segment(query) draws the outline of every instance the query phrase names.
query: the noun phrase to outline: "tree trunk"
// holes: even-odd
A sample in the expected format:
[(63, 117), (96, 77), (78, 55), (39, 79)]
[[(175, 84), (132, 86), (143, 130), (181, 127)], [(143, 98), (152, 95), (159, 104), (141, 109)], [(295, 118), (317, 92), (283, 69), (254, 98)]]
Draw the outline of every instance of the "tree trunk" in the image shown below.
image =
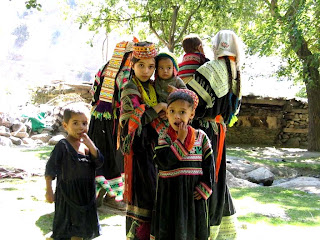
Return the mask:
[[(311, 151), (315, 151), (320, 152), (320, 86), (318, 83), (317, 85), (308, 83), (310, 84), (306, 84), (307, 89), (308, 103), (309, 126), (308, 137), (308, 150)], [(318, 78), (315, 82), (319, 82)]]

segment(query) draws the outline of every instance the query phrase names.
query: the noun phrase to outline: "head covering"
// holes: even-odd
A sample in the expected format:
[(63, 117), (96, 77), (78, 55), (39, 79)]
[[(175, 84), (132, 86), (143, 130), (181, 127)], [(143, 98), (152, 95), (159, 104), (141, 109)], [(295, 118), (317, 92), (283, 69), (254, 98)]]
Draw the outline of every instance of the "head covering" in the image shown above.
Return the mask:
[(138, 59), (144, 59), (155, 58), (157, 54), (157, 51), (155, 47), (155, 44), (150, 42), (145, 42), (146, 44), (145, 46), (141, 46), (139, 45), (143, 42), (138, 42), (140, 43), (135, 43), (133, 47), (133, 57), (137, 58)]
[(176, 57), (173, 53), (169, 52), (163, 52), (159, 53), (156, 57), (156, 61), (157, 61), (161, 58), (167, 58), (171, 59), (172, 62), (176, 72), (180, 71), (179, 70), (178, 62), (177, 61)]
[(199, 101), (199, 99), (196, 93), (195, 92), (188, 89), (176, 89), (176, 90), (169, 94), (168, 99), (170, 95), (174, 93), (181, 92), (188, 94), (193, 100), (193, 109), (196, 109), (198, 105)]
[(237, 59), (236, 60), (237, 67), (239, 67), (241, 51), (241, 46), (242, 42), (234, 32), (230, 30), (220, 30), (214, 37), (212, 41), (213, 46), (214, 58), (216, 61), (219, 57), (226, 56), (233, 56)]

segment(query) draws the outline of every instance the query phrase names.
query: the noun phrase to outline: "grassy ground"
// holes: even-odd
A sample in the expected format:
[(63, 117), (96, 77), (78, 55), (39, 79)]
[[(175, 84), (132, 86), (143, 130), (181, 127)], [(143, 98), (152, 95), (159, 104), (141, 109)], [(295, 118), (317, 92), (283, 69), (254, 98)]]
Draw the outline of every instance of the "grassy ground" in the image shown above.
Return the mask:
[[(237, 210), (239, 225), (239, 239), (281, 239), (302, 239), (315, 239), (320, 231), (320, 198), (316, 196), (299, 191), (277, 188), (260, 187), (258, 188), (233, 188), (231, 191)], [(1, 148), (1, 152), (5, 152), (4, 158), (0, 159), (0, 167), (11, 167), (24, 169), (30, 172), (22, 179), (18, 179), (8, 178), (0, 180), (0, 190), (1, 194), (0, 203), (0, 211), (2, 216), (0, 222), (2, 239), (43, 239), (46, 234), (50, 233), (54, 209), (54, 205), (45, 202), (45, 184), (43, 176), (43, 170), (48, 156), (52, 148), (46, 146), (45, 148), (27, 149), (5, 149)], [(119, 212), (113, 211), (104, 207), (99, 210), (100, 223), (102, 227), (103, 235), (96, 239), (125, 239), (125, 216)], [(230, 153), (236, 155), (236, 151), (241, 152), (238, 156), (247, 159), (255, 151), (249, 150), (234, 150), (230, 149)], [(255, 159), (262, 159), (261, 155)], [(264, 150), (270, 153), (267, 149), (259, 149)], [(301, 156), (295, 156), (300, 159)], [(316, 161), (311, 164), (317, 164)], [(265, 159), (267, 155), (263, 155)]]

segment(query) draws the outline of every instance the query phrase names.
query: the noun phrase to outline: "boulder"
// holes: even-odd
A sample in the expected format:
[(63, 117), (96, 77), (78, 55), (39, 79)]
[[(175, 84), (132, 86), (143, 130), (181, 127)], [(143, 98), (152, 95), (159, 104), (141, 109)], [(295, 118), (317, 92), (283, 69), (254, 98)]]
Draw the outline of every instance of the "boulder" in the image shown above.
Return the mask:
[(26, 132), (12, 132), (11, 135), (12, 136), (20, 138), (24, 138), (29, 137), (29, 134)]
[(60, 134), (55, 136), (54, 136), (51, 138), (50, 139), (48, 142), (49, 145), (55, 145), (62, 139), (66, 137), (62, 134)]
[(50, 140), (51, 136), (49, 133), (41, 133), (43, 134), (38, 134), (31, 136), (31, 139), (34, 140), (40, 140), (45, 143), (46, 143)]
[(265, 186), (271, 186), (273, 182), (275, 177), (273, 173), (267, 169), (263, 167), (258, 168), (246, 174), (247, 178), (247, 180), (254, 183), (261, 184)]
[(22, 140), (21, 139), (16, 137), (10, 136), (10, 139), (14, 145), (21, 145), (22, 144)]
[(10, 131), (10, 129), (4, 126), (0, 126), (0, 136), (9, 137), (11, 136)]
[(315, 194), (319, 196), (320, 196), (320, 180), (319, 178), (311, 177), (299, 177), (297, 178), (291, 179), (288, 181), (279, 183), (279, 184), (273, 186), (287, 188), (291, 189), (300, 190), (306, 192)]
[(0, 136), (0, 146), (12, 147), (11, 146), (13, 145), (12, 141), (8, 138), (6, 137)]

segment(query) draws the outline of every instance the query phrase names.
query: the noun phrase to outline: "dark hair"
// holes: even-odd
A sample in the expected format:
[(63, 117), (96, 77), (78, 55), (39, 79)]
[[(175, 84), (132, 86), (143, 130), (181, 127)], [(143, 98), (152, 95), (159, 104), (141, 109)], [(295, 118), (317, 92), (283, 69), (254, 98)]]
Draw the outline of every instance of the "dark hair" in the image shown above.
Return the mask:
[(88, 107), (85, 106), (85, 104), (79, 103), (74, 103), (67, 105), (64, 110), (63, 119), (64, 122), (67, 123), (68, 123), (72, 116), (72, 114), (84, 114), (89, 117), (89, 111)]
[(190, 34), (192, 35), (188, 35), (183, 39), (182, 44), (183, 48), (186, 54), (187, 53), (193, 53), (198, 51), (198, 48), (202, 43), (201, 39), (196, 35), (194, 34)]
[(178, 100), (181, 100), (186, 101), (190, 104), (191, 105), (189, 106), (193, 108), (194, 104), (194, 100), (193, 99), (188, 93), (180, 91), (176, 91), (169, 94), (169, 95), (167, 99), (168, 108), (170, 104)]

